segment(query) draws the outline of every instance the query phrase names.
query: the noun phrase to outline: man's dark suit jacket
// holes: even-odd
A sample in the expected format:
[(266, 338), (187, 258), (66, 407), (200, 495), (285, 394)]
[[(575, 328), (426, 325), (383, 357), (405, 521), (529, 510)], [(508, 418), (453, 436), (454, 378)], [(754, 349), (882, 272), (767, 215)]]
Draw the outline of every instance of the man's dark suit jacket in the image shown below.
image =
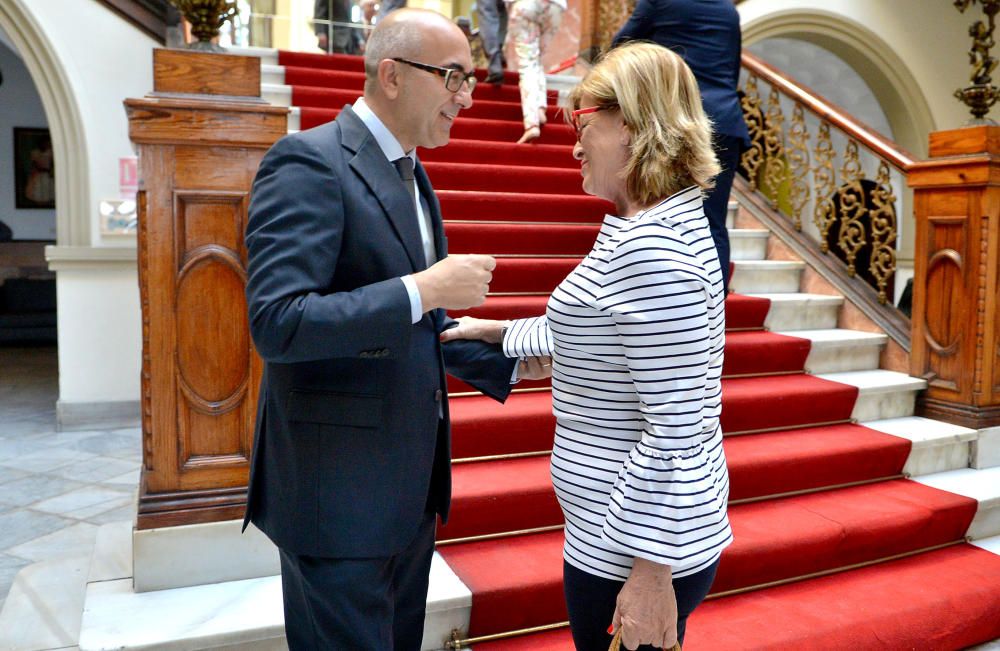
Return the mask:
[(629, 40), (650, 40), (672, 50), (682, 56), (696, 77), (702, 97), (704, 110), (713, 123), (715, 132), (734, 137), (749, 145), (749, 137), (738, 99), (737, 86), (740, 72), (741, 32), (739, 17), (732, 0), (638, 0), (634, 12), (612, 41), (616, 45)]
[[(281, 548), (302, 555), (346, 558), (391, 556), (406, 548), (428, 509), (447, 517), (450, 498), (450, 436), (444, 368), (502, 402), (508, 394), (514, 361), (504, 358), (498, 347), (468, 340), (441, 345), (438, 334), (452, 322), (438, 309), (412, 324), (410, 301), (400, 277), (426, 268), (414, 204), (396, 171), (357, 114), (346, 106), (335, 122), (283, 138), (264, 156), (253, 186), (246, 240), (248, 255), (247, 299), (252, 337), (264, 364), (246, 515)], [(439, 206), (424, 169), (419, 164), (414, 172), (430, 213), (438, 256), (447, 255)]]

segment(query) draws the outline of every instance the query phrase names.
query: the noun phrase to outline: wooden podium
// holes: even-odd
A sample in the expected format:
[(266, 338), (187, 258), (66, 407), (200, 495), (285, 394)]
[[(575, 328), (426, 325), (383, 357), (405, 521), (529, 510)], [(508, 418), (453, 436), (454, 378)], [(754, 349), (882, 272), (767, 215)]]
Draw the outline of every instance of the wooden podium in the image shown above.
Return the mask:
[(244, 237), (251, 184), (263, 153), (287, 131), (287, 108), (273, 107), (260, 98), (260, 63), (258, 58), (161, 49), (154, 51), (154, 91), (144, 98), (125, 100), (130, 138), (137, 147), (140, 172), (138, 253), (143, 345), (141, 389), (143, 457), (137, 524), (139, 529), (217, 521), (243, 517), (261, 365), (249, 336), (245, 298), (246, 260)]
[(913, 294), (911, 374), (927, 379), (929, 386), (920, 404), (921, 414), (975, 428), (1000, 425), (1000, 250), (1000, 126), (980, 126), (933, 133), (930, 137), (929, 160), (916, 164), (909, 174), (909, 183), (914, 190), (916, 226), (915, 271)]

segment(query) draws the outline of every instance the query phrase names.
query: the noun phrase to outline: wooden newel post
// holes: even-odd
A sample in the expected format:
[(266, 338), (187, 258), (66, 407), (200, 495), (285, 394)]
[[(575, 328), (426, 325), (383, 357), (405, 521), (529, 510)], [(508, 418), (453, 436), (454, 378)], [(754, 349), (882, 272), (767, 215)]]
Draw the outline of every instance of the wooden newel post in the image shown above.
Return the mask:
[(287, 108), (272, 107), (260, 97), (260, 63), (258, 58), (162, 49), (154, 51), (154, 91), (144, 98), (126, 100), (130, 139), (137, 145), (140, 176), (138, 253), (143, 335), (142, 396), (143, 461), (138, 510), (138, 529), (216, 521), (243, 517), (256, 402), (261, 366), (249, 337), (245, 299), (246, 257), (243, 241), (251, 183), (263, 153), (287, 131)]
[(922, 414), (974, 428), (1000, 425), (1000, 249), (1000, 126), (978, 126), (930, 134), (930, 160), (918, 164), (909, 172), (909, 183), (914, 190), (916, 224), (915, 269), (913, 292), (911, 374), (927, 379), (930, 385), (922, 400)]

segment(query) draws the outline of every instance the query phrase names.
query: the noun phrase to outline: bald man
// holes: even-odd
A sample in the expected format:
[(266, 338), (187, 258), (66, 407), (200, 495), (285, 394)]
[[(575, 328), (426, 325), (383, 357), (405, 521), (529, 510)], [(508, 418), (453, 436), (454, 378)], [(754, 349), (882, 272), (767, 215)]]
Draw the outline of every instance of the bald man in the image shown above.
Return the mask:
[(283, 138), (264, 156), (253, 186), (246, 237), (248, 256), (247, 299), (252, 336), (264, 363), (246, 516), (279, 547), (287, 638), (290, 649), (413, 650), (420, 649), (436, 516), (446, 519), (450, 501), (450, 437), (445, 369), (502, 402), (508, 396), (513, 365), (496, 347), (478, 341), (440, 343), (440, 332), (454, 324), (443, 312), (483, 303), (496, 261), (485, 255), (447, 255), (439, 205), (414, 148), (444, 146), (460, 110), (471, 107), (474, 82), (470, 49), (461, 31), (440, 13), (402, 8), (378, 22), (366, 49), (364, 95), (329, 124)]

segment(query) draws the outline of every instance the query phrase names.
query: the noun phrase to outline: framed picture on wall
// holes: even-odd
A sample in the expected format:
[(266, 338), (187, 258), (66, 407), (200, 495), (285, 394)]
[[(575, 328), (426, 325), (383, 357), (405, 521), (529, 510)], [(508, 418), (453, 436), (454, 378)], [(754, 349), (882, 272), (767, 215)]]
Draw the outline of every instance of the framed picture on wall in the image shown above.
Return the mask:
[(49, 130), (42, 128), (22, 128), (14, 127), (15, 209), (51, 209), (55, 207), (55, 194), (53, 152)]

